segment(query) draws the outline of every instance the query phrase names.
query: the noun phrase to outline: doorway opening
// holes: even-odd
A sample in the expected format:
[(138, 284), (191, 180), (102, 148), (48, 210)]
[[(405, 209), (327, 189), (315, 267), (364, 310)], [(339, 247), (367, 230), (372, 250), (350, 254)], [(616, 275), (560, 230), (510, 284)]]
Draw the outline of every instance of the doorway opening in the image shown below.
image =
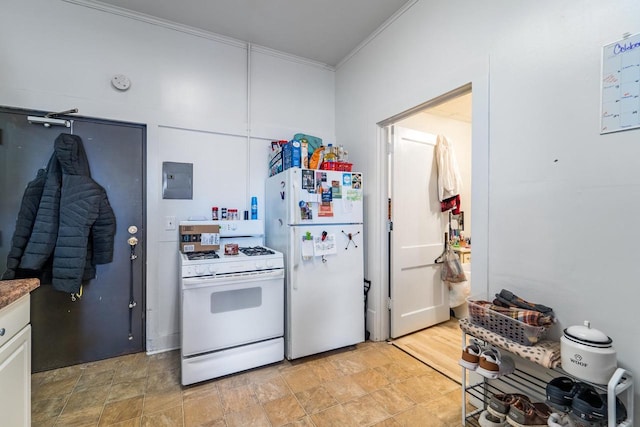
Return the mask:
[[(471, 289), (469, 283), (452, 291), (447, 283), (440, 280), (440, 267), (435, 260), (447, 244), (455, 243), (454, 249), (459, 257), (470, 283), (471, 273), (471, 252), (472, 208), (471, 204), (472, 100), (471, 83), (393, 117), (382, 123), (387, 137), (387, 160), (386, 164), (388, 217), (388, 260), (389, 334), (393, 344), (454, 380), (460, 382), (460, 369), (457, 363), (460, 353), (461, 333), (456, 320), (466, 315), (466, 301), (459, 291)], [(438, 191), (438, 176), (435, 149), (438, 138), (445, 136), (455, 156), (460, 179), (459, 199), (454, 216), (441, 205), (441, 195)]]

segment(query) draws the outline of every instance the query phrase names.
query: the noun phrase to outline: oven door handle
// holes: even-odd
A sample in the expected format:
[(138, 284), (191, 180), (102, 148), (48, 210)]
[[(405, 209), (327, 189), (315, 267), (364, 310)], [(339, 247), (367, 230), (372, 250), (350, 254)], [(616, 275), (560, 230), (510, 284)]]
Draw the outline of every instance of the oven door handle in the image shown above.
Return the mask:
[(275, 269), (267, 272), (263, 271), (259, 273), (252, 274), (250, 273), (207, 276), (184, 278), (182, 280), (183, 289), (192, 289), (207, 286), (219, 286), (231, 283), (243, 282), (244, 283), (268, 280), (276, 278), (284, 278), (284, 269)]

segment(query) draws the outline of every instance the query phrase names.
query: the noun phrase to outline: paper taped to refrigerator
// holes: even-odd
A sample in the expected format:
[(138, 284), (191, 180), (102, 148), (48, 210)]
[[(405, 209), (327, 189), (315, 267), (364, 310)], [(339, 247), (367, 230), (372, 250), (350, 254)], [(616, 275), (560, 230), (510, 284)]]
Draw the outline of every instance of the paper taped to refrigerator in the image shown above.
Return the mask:
[(301, 255), (303, 260), (309, 260), (313, 257), (314, 253), (314, 245), (312, 240), (303, 239), (301, 249)]
[(327, 234), (323, 240), (322, 236), (314, 236), (314, 256), (321, 256), (335, 254), (337, 253), (335, 234)]

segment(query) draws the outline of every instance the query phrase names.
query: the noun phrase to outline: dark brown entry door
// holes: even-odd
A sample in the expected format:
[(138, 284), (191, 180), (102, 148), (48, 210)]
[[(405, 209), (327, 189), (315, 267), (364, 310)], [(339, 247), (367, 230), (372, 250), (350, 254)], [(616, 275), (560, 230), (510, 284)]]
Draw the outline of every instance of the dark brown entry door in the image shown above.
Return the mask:
[[(84, 285), (82, 296), (73, 302), (69, 294), (55, 291), (50, 285), (42, 285), (31, 294), (32, 350), (32, 371), (36, 372), (143, 351), (145, 347), (144, 298), (145, 232), (144, 215), (144, 158), (146, 135), (146, 127), (141, 125), (77, 117), (73, 117), (73, 128), (28, 124), (27, 115), (43, 116), (41, 112), (4, 108), (0, 108), (0, 272), (4, 272), (22, 196), (27, 183), (35, 178), (37, 170), (45, 167), (53, 151), (55, 138), (61, 133), (73, 133), (82, 139), (88, 159), (92, 178), (105, 189), (116, 217), (117, 225), (113, 263), (97, 266), (97, 277)], [(137, 237), (139, 242), (135, 248), (136, 259), (131, 260), (131, 248), (127, 240), (132, 236)], [(129, 309), (131, 283), (133, 283), (133, 308)], [(131, 225), (138, 229), (133, 236), (129, 231)]]

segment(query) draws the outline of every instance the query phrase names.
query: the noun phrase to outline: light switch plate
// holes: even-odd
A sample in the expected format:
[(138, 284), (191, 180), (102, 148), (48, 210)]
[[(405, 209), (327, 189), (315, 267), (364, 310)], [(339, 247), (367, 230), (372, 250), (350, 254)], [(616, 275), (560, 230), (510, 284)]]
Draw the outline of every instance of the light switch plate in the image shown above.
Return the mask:
[(174, 216), (166, 216), (165, 219), (165, 230), (175, 230), (176, 228), (176, 217)]

